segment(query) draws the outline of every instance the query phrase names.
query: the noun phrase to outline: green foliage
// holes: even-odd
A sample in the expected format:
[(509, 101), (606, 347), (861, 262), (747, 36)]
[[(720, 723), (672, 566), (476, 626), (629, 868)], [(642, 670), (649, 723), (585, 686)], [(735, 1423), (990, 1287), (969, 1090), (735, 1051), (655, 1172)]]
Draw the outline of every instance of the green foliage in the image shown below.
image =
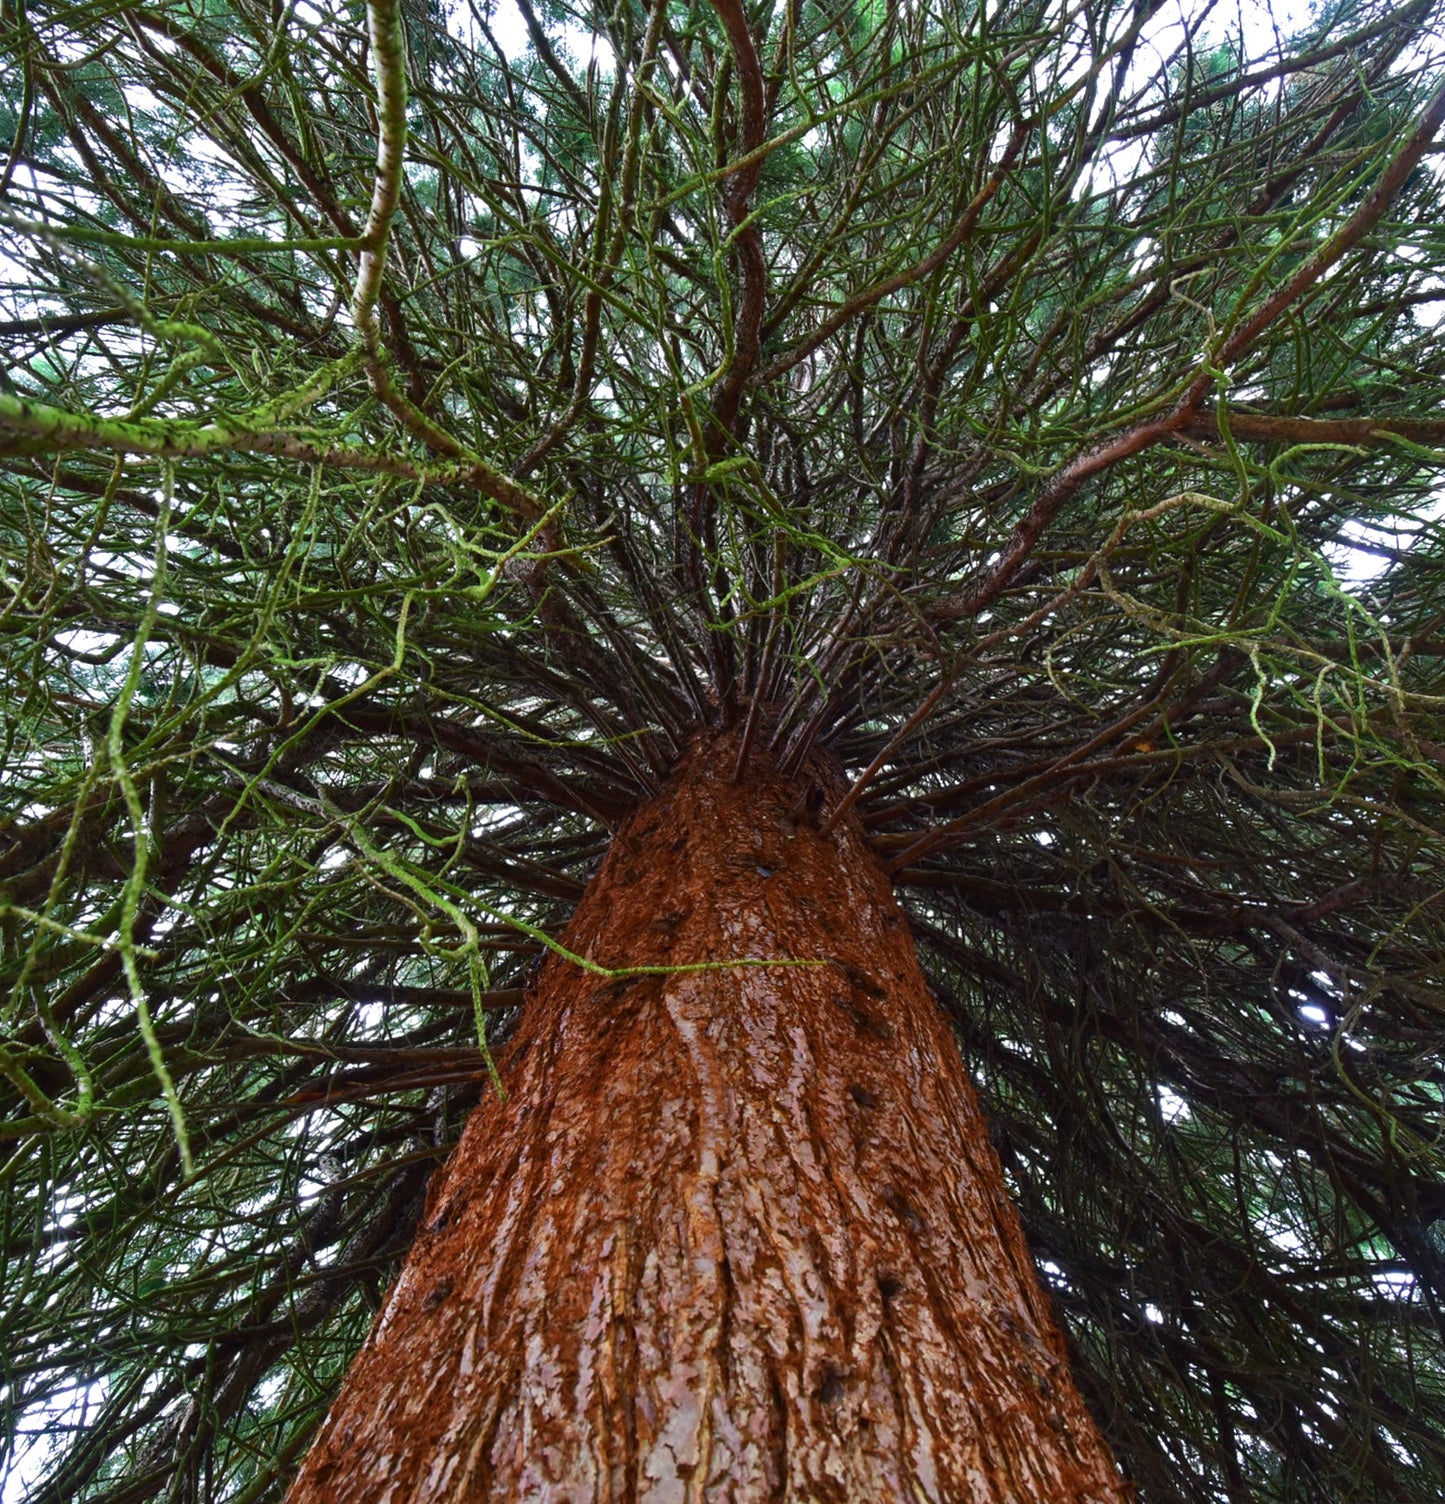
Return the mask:
[(755, 754), (794, 764), (823, 744), (856, 781), (847, 806), (890, 869), (987, 1104), (1003, 1163), (1072, 1339), (1080, 1382), (1145, 1501), (1436, 1501), (1445, 1489), (1442, 834), (1445, 830), (1445, 388), (1439, 4), (1339, 0), (1291, 39), (1230, 38), (1201, 7), (1093, 3), (750, 4), (751, 56), (704, 2), (531, 5), (540, 43), (508, 7), (377, 2), (378, 48), (361, 4), (28, 2), (1, 11), (0, 661), (0, 970), (0, 1402), (14, 1473), (38, 1501), (278, 1498), (415, 1228), (423, 1187), (488, 1081), (489, 1054), (623, 813), (651, 794), (699, 724), (753, 721)]

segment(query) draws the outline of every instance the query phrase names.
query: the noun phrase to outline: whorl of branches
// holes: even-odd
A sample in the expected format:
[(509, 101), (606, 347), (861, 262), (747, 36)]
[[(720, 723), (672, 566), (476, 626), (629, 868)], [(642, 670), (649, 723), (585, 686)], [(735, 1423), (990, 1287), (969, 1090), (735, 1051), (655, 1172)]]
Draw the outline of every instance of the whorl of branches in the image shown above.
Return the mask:
[(422, 1188), (488, 1078), (487, 1026), (505, 1028), (621, 813), (652, 792), (698, 724), (742, 724), (748, 753), (795, 764), (826, 743), (852, 776), (847, 798), (901, 889), (931, 975), (987, 1100), (998, 1148), (1073, 1342), (1080, 1381), (1145, 1501), (1434, 1500), (1445, 1491), (1442, 792), (1445, 776), (1442, 277), (1440, 4), (1329, 0), (1299, 35), (1245, 44), (1203, 6), (946, 0), (621, 0), (616, 4), (188, 0), (142, 6), (7, 0), (0, 130), (0, 554), (5, 695), (0, 860), (7, 1010), (0, 1039), (0, 1395), (14, 1461), (35, 1502), (277, 1498), (411, 1233)]

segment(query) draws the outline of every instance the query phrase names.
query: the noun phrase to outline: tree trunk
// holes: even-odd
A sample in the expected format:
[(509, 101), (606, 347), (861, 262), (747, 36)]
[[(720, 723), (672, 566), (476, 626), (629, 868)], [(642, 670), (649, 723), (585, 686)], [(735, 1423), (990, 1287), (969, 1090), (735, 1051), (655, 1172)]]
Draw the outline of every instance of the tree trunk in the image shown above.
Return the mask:
[(809, 1501), (1123, 1501), (1129, 1494), (1076, 1391), (958, 1050), (920, 972), (905, 919), (854, 825), (821, 836), (810, 814), (821, 790), (753, 762), (742, 784), (732, 782), (736, 741), (702, 739), (653, 803), (628, 819), (582, 899), (563, 944), (609, 969), (788, 958), (810, 965), (728, 965), (611, 980), (550, 956), (500, 1066), (507, 1099), (484, 1101), (432, 1191), (420, 1235), (289, 1496), (289, 1504), (419, 1504), (423, 1501)]

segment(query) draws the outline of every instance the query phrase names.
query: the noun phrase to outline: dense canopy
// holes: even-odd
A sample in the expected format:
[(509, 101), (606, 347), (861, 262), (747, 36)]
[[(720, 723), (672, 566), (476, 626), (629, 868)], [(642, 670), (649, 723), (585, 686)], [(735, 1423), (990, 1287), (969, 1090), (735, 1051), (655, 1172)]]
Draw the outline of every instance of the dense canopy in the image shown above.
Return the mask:
[(999, 1154), (1072, 1344), (1079, 1382), (1143, 1501), (1437, 1501), (1445, 1490), (1445, 670), (1444, 350), (1444, 4), (1325, 0), (1311, 16), (1187, 3), (1037, 0), (372, 0), (11, 0), (0, 14), (0, 549), (4, 714), (0, 857), (6, 1007), (0, 1039), (0, 1403), (12, 1467), (7, 1500), (278, 1498), (411, 1236), (426, 1181), (487, 1089), (491, 1055), (622, 814), (654, 791), (695, 727), (730, 723), (788, 767), (826, 746), (852, 786), (820, 819), (860, 818), (910, 914), (926, 970), (985, 1098)]

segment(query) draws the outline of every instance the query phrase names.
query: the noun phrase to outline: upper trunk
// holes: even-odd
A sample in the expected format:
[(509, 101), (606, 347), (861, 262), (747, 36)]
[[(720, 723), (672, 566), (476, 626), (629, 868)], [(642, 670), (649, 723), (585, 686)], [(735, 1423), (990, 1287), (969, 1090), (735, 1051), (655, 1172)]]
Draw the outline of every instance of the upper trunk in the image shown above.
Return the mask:
[(623, 1501), (1123, 1500), (1127, 1493), (1074, 1387), (960, 1055), (919, 970), (906, 923), (857, 829), (845, 823), (824, 838), (809, 820), (810, 788), (754, 763), (743, 783), (733, 783), (734, 742), (702, 741), (658, 798), (624, 825), (566, 931), (565, 947), (608, 968), (679, 967), (664, 973), (609, 980), (552, 955), (500, 1064), (507, 1099), (483, 1102), (434, 1188), (418, 1240), (289, 1497), (290, 1504), (484, 1500)]

